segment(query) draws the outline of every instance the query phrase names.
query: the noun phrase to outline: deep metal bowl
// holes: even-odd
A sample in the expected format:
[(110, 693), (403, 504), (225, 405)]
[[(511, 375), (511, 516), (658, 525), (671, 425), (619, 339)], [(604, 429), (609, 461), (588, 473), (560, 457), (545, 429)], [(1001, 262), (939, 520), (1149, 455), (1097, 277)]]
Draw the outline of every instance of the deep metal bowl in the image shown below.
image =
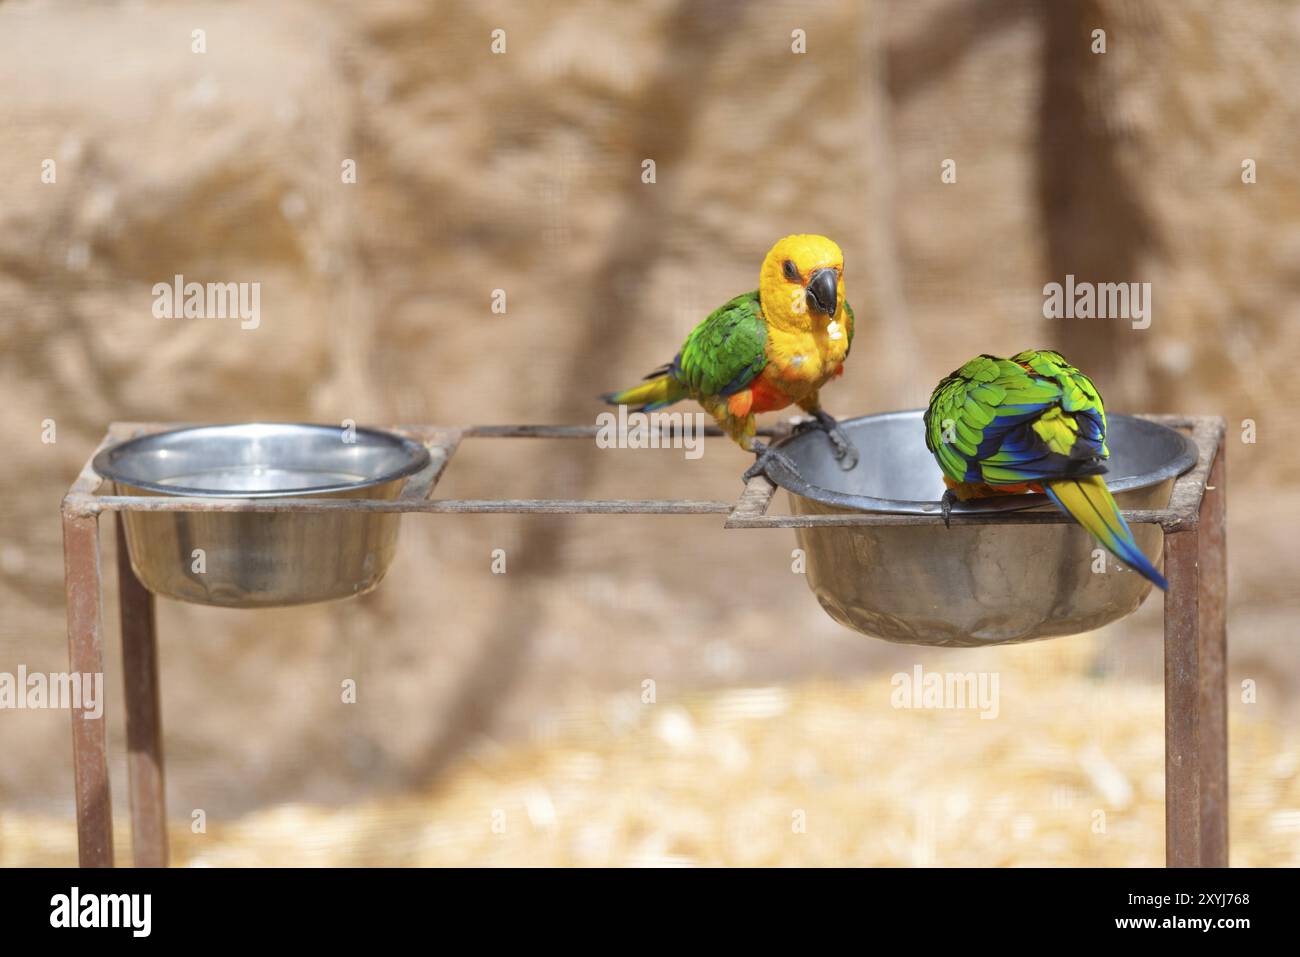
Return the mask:
[[(978, 647), (1080, 633), (1113, 622), (1136, 610), (1153, 586), (1108, 556), (1104, 573), (1093, 572), (1095, 540), (1078, 525), (960, 525), (951, 526), (801, 528), (795, 531), (807, 558), (807, 582), (825, 610), (837, 621), (864, 634), (898, 643)], [(944, 486), (940, 469), (926, 447), (921, 410), (867, 416), (840, 423), (860, 451), (860, 462), (852, 471), (842, 472), (823, 433), (809, 432), (786, 439), (780, 446), (797, 467), (797, 475), (773, 462), (767, 470), (772, 481), (787, 490), (795, 514), (871, 513), (937, 514)], [(1159, 508), (1167, 505), (1175, 478), (1196, 463), (1196, 446), (1179, 432), (1143, 419), (1114, 414), (1108, 418), (1109, 471), (1105, 477), (1121, 508)], [(1032, 508), (1056, 508), (1042, 495), (1016, 495), (954, 505), (953, 515)], [(1164, 535), (1156, 525), (1133, 526), (1136, 542), (1159, 568)]]
[[(228, 607), (268, 607), (316, 602), (361, 594), (377, 586), (395, 554), (400, 517), (398, 513), (353, 512), (125, 512), (123, 516), (132, 568), (149, 591), (179, 600)], [(299, 497), (394, 499), (410, 476), (430, 465), (430, 454), (421, 444), (393, 434), (369, 429), (297, 424), (241, 424), (189, 428), (143, 436), (106, 449), (94, 458), (93, 468), (122, 495), (165, 495), (222, 499), (258, 499)]]

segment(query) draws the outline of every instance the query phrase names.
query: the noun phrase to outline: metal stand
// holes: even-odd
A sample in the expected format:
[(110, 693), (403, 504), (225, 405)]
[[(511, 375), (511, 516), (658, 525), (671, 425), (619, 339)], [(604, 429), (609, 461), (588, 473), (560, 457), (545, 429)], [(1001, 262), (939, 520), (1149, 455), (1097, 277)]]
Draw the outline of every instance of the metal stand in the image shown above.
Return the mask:
[[(1175, 866), (1227, 866), (1226, 590), (1224, 421), (1217, 418), (1146, 416), (1165, 425), (1189, 431), (1200, 453), (1195, 467), (1176, 481), (1168, 508), (1124, 511), (1129, 523), (1158, 524), (1164, 529), (1165, 573), (1170, 586), (1165, 599), (1166, 863)], [(596, 427), (542, 426), (396, 426), (391, 429), (425, 443), (434, 458), (428, 471), (411, 479), (396, 500), (326, 499), (218, 500), (180, 497), (99, 495), (99, 480), (88, 461), (62, 502), (70, 668), (74, 672), (103, 673), (102, 577), (99, 556), (99, 515), (108, 511), (301, 511), (364, 510), (431, 513), (721, 514), (727, 528), (782, 528), (827, 525), (923, 525), (943, 522), (940, 515), (768, 515), (775, 488), (762, 476), (750, 481), (736, 502), (700, 500), (458, 500), (429, 498), (459, 445), (466, 438), (594, 439)], [(129, 788), (135, 866), (166, 866), (168, 858), (158, 660), (153, 596), (140, 584), (131, 568), (118, 516), (118, 563), (127, 729)], [(104, 719), (91, 720), (75, 708), (71, 716), (80, 865), (114, 866), (112, 820)], [(1055, 524), (1071, 520), (1056, 512), (1010, 512), (981, 515), (952, 515), (952, 523)], [(137, 435), (173, 427), (164, 424), (113, 423), (96, 450)], [(769, 436), (787, 432), (788, 426), (762, 431)]]

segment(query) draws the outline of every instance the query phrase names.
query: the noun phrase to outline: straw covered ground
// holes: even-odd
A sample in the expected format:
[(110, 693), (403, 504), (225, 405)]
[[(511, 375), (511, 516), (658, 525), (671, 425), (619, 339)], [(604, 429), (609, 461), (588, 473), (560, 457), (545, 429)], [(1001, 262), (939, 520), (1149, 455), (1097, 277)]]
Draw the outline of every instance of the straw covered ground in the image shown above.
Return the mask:
[[(211, 820), (204, 834), (194, 834), (183, 817), (173, 816), (173, 859), (180, 865), (927, 865), (1159, 865), (1163, 859), (1162, 701), (1159, 686), (1089, 678), (1083, 640), (1013, 650), (1001, 670), (998, 716), (985, 721), (977, 710), (895, 709), (891, 675), (706, 692), (676, 703), (643, 703), (638, 695), (573, 702), (517, 746), (481, 745), (431, 792), (372, 799), (349, 806), (282, 805), (230, 820)], [(1300, 735), (1234, 701), (1231, 706), (1232, 864), (1294, 866), (1300, 862)], [(59, 818), (6, 813), (0, 816), (0, 866), (74, 864), (75, 833), (70, 814)], [(118, 834), (119, 856), (125, 857), (130, 835)]]

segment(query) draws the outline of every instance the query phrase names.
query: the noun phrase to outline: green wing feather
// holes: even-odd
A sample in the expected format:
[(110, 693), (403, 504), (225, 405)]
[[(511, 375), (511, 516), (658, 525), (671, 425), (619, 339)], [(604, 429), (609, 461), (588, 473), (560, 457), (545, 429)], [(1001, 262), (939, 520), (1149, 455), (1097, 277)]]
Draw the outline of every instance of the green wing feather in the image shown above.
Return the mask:
[(671, 367), (671, 374), (698, 396), (728, 396), (746, 387), (762, 370), (766, 364), (767, 325), (762, 315), (758, 292), (754, 291), (733, 299), (706, 317), (690, 334)]
[(983, 429), (993, 418), (993, 409), (1005, 399), (1005, 387), (998, 382), (1011, 374), (1007, 361), (986, 355), (981, 355), (969, 361), (941, 381), (934, 391), (924, 417), (927, 447), (935, 456), (945, 474), (955, 481), (964, 481), (969, 461), (975, 457), (983, 437)]

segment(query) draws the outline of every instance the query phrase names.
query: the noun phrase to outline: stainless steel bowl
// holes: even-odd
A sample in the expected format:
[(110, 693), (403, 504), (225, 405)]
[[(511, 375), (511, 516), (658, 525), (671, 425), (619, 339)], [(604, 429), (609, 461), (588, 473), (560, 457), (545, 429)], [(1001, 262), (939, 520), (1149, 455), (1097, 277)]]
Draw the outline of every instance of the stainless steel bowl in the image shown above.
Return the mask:
[[(205, 511), (153, 513), (126, 511), (123, 516), (132, 568), (150, 591), (183, 601), (230, 607), (269, 607), (316, 602), (362, 594), (379, 584), (395, 553), (400, 514), (375, 512), (249, 513)], [(122, 495), (164, 495), (222, 499), (259, 499), (297, 497), (395, 499), (408, 478), (430, 464), (430, 452), (417, 442), (385, 432), (301, 424), (243, 424), (189, 428), (139, 437), (101, 451), (92, 465)]]
[[(826, 527), (795, 530), (807, 557), (806, 578), (821, 605), (835, 620), (866, 635), (908, 644), (976, 646), (1016, 642), (1079, 633), (1118, 620), (1136, 609), (1151, 589), (1150, 583), (1107, 556), (1105, 573), (1093, 572), (1095, 540), (1078, 525), (972, 525), (945, 527)], [(780, 443), (798, 469), (795, 475), (774, 462), (767, 472), (774, 483), (788, 490), (792, 509), (797, 515), (860, 512), (935, 514), (944, 488), (940, 470), (925, 445), (921, 410), (862, 417), (841, 423), (861, 453), (861, 463), (848, 473), (840, 469), (823, 434), (809, 431)], [(1136, 417), (1108, 416), (1109, 485), (1121, 508), (1158, 508), (1167, 505), (1175, 478), (1194, 464), (1198, 453), (1191, 440), (1171, 429)], [(1019, 495), (955, 505), (953, 514), (1055, 507), (1042, 495)], [(1164, 537), (1156, 525), (1133, 526), (1136, 542), (1159, 568)]]

